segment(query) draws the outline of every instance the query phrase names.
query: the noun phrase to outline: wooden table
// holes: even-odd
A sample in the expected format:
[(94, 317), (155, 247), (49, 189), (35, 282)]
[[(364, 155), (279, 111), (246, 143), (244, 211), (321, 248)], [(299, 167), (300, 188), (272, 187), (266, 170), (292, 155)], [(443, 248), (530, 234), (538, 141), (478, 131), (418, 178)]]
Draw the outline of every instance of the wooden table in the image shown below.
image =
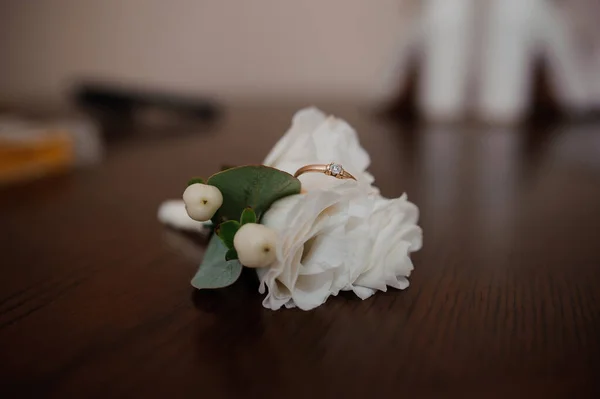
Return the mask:
[(397, 196), (406, 191), (420, 207), (425, 248), (414, 256), (415, 269), (408, 290), (382, 292), (363, 302), (345, 293), (313, 311), (285, 310), (274, 312), (263, 308), (255, 281), (247, 272), (233, 287), (213, 292), (196, 292), (189, 283), (203, 255), (203, 241), (162, 227), (155, 218), (161, 200), (180, 196), (188, 177), (215, 173), (222, 164), (259, 163), (289, 123), (293, 106), (233, 108), (222, 122), (202, 132), (163, 139), (127, 141), (109, 148), (107, 159), (99, 168), (0, 191), (0, 397), (148, 398), (325, 397), (479, 397), (590, 397), (600, 392), (600, 130), (598, 126), (573, 126), (517, 131), (499, 128), (399, 127), (371, 116), (361, 107), (329, 107), (358, 128), (363, 144), (372, 155), (372, 171), (384, 195)]

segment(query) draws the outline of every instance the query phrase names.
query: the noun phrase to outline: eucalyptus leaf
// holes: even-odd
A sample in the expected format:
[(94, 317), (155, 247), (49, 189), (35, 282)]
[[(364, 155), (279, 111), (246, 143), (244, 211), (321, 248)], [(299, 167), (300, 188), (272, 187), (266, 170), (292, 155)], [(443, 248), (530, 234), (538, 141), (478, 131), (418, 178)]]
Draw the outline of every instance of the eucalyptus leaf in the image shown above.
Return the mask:
[(215, 186), (221, 191), (224, 200), (222, 205), (211, 219), (215, 225), (227, 220), (240, 220), (243, 210), (248, 207), (252, 208), (256, 215), (256, 220), (260, 220), (263, 213), (276, 201), (289, 195), (300, 194), (301, 184), (298, 179), (287, 173), (277, 169), (260, 165), (262, 166), (244, 166), (232, 168), (215, 174), (208, 179), (207, 184)]
[(238, 255), (236, 250), (233, 248), (228, 250), (225, 256), (225, 258), (227, 261), (231, 260), (238, 259)]
[(216, 233), (221, 239), (227, 248), (230, 249), (234, 247), (233, 243), (235, 234), (236, 234), (240, 227), (240, 223), (235, 220), (230, 220), (220, 224), (216, 229)]
[(193, 178), (188, 181), (187, 186), (191, 186), (189, 185), (200, 183), (198, 184), (203, 184), (205, 183), (203, 179), (201, 178), (195, 177), (197, 178)]
[(226, 261), (225, 258), (228, 250), (219, 237), (213, 235), (207, 248), (203, 261), (195, 275), (191, 281), (191, 285), (198, 289), (212, 289), (225, 287), (234, 283), (240, 277), (242, 270), (242, 264), (237, 260)]
[(249, 223), (256, 223), (256, 214), (252, 208), (248, 207), (243, 210), (240, 220), (240, 224), (243, 225)]

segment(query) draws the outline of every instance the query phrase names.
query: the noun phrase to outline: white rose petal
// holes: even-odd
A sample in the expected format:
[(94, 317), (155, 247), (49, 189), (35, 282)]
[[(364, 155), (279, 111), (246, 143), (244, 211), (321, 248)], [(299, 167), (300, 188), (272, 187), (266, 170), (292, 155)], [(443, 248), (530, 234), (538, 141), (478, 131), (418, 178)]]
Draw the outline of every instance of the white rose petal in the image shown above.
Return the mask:
[(223, 197), (219, 189), (216, 187), (204, 184), (196, 183), (187, 187), (183, 194), (183, 198), (186, 210), (190, 218), (199, 221), (207, 221), (211, 219), (223, 203)]
[(374, 237), (370, 261), (354, 284), (359, 286), (386, 291), (386, 286), (402, 289), (408, 287), (408, 279), (413, 268), (409, 254), (421, 248), (422, 242), (422, 229), (416, 225), (418, 217), (418, 208), (406, 200), (406, 195), (399, 198), (391, 200), (380, 198), (376, 200), (375, 211), (368, 222), (370, 226), (370, 236)]

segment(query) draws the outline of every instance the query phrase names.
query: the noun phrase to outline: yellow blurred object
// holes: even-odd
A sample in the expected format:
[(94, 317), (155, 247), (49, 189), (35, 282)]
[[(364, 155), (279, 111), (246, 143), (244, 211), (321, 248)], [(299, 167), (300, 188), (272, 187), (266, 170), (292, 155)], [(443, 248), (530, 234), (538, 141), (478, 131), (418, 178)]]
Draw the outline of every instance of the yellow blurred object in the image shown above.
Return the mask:
[(21, 132), (13, 132), (9, 135), (5, 134), (0, 135), (0, 185), (39, 178), (44, 176), (61, 172), (72, 167), (75, 161), (75, 156), (72, 138), (64, 131), (52, 131), (40, 129)]

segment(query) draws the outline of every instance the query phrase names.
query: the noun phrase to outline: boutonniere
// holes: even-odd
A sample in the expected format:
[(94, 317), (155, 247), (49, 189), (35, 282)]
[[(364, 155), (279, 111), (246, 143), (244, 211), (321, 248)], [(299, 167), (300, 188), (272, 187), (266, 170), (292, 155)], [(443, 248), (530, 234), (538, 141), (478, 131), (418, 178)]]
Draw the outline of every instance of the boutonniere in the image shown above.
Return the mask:
[[(262, 304), (267, 308), (296, 307), (306, 310), (313, 309), (341, 291), (351, 291), (364, 300), (379, 290), (386, 291), (388, 287), (403, 289), (409, 286), (408, 278), (413, 268), (409, 253), (419, 250), (422, 245), (422, 231), (418, 224), (418, 207), (407, 200), (406, 195), (393, 199), (383, 198), (373, 184), (374, 178), (367, 171), (370, 162), (369, 155), (360, 145), (356, 133), (345, 121), (327, 116), (312, 107), (299, 111), (293, 118), (292, 126), (275, 146), (262, 165), (241, 166), (216, 173), (206, 180), (192, 179), (184, 192), (182, 205), (190, 218), (198, 222), (210, 222), (214, 231), (202, 263), (191, 284), (198, 289), (215, 289), (233, 284), (240, 275), (243, 267), (255, 268), (260, 281), (259, 292), (266, 295)], [(181, 219), (181, 209), (175, 209), (171, 202), (172, 216), (166, 214), (162, 221)]]

